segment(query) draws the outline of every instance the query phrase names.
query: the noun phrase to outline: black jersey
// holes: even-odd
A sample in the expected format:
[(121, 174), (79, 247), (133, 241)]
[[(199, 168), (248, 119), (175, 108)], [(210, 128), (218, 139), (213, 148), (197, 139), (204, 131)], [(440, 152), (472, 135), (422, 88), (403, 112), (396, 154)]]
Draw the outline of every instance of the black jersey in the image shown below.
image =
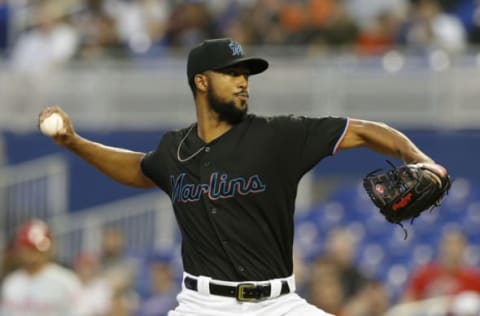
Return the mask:
[(302, 176), (323, 158), (335, 152), (347, 128), (348, 119), (335, 117), (311, 118), (290, 116), (264, 117), (248, 115), (246, 119), (218, 138), (207, 144), (198, 137), (195, 125), (178, 131), (166, 133), (155, 151), (149, 152), (142, 161), (142, 171), (170, 196), (182, 236), (182, 258), (185, 271), (191, 274), (208, 276), (215, 279), (233, 281), (258, 281), (290, 276), (293, 270), (292, 253), (294, 230), (294, 209), (298, 183)]

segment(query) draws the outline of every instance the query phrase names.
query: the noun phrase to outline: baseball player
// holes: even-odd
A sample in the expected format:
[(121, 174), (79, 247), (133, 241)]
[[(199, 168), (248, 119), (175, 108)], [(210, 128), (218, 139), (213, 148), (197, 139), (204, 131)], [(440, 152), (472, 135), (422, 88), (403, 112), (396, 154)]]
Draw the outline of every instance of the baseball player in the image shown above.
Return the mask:
[(407, 162), (433, 162), (430, 158), (414, 145), (405, 135), (382, 123), (342, 117), (329, 117), (315, 118), (291, 116), (263, 117), (247, 113), (249, 105), (249, 77), (265, 71), (269, 66), (265, 59), (246, 57), (240, 44), (228, 38), (206, 40), (190, 51), (187, 64), (187, 77), (194, 98), (197, 121), (182, 129), (166, 133), (155, 150), (147, 153), (136, 152), (105, 146), (83, 138), (76, 133), (67, 114), (59, 107), (46, 108), (38, 115), (40, 123), (53, 112), (61, 113), (65, 127), (53, 138), (57, 143), (72, 151), (116, 181), (130, 186), (148, 188), (157, 186), (170, 196), (182, 237), (183, 287), (177, 298), (179, 304), (168, 316), (198, 315), (213, 316), (233, 315), (272, 316), (329, 315), (307, 302), (296, 294), (292, 260), (292, 247), (294, 232), (293, 216), (297, 185), (302, 176), (324, 158), (340, 150), (364, 146)]
[(33, 220), (20, 227), (15, 241), (17, 253), (19, 258), (20, 268), (7, 276), (2, 285), (1, 292), (1, 315), (10, 316), (68, 316), (77, 315), (77, 297), (81, 289), (81, 283), (77, 276), (71, 271), (51, 261), (52, 239), (49, 229), (43, 221)]

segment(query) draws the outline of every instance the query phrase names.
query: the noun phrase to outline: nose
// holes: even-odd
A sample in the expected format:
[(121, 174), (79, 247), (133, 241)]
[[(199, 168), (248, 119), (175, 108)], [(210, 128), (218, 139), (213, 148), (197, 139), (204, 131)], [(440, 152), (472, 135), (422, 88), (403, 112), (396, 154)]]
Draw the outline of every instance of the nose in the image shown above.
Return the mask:
[(248, 75), (245, 74), (238, 76), (239, 80), (239, 86), (244, 89), (247, 89), (249, 84), (248, 79)]

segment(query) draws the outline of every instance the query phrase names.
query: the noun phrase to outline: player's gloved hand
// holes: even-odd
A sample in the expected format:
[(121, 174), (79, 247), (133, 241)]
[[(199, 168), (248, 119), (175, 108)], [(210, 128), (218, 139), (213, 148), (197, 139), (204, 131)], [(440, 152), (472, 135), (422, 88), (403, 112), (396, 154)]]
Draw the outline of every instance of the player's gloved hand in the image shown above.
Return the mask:
[(74, 140), (77, 136), (72, 123), (67, 113), (58, 106), (50, 106), (52, 107), (47, 107), (42, 110), (39, 114), (38, 121), (38, 125), (40, 128), (41, 123), (52, 114), (55, 113), (59, 114), (63, 120), (63, 125), (61, 129), (59, 129), (57, 133), (52, 137), (57, 144), (64, 147), (69, 147)]
[(440, 165), (433, 163), (427, 163), (407, 164), (399, 166), (395, 166), (392, 164), (392, 169), (386, 172), (381, 173), (377, 170), (368, 174), (363, 180), (364, 187), (373, 202), (388, 221), (402, 226), (401, 222), (405, 220), (412, 220), (421, 215), (424, 211), (440, 205), (440, 202), (447, 193), (451, 185), (451, 180), (446, 169)]

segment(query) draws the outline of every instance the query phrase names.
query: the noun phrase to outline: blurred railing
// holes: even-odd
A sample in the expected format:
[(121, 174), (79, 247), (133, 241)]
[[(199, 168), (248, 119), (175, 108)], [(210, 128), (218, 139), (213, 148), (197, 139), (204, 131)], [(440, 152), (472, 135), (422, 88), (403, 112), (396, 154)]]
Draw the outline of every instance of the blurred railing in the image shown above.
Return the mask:
[(63, 262), (72, 262), (76, 255), (84, 251), (99, 253), (101, 245), (101, 236), (103, 231), (108, 228), (118, 229), (125, 237), (126, 247), (129, 252), (139, 255), (146, 254), (153, 250), (168, 250), (175, 246), (177, 239), (177, 230), (174, 216), (169, 199), (159, 191), (155, 192), (111, 203), (69, 214), (64, 214), (51, 218), (50, 223), (55, 236), (56, 250), (56, 257)]
[[(452, 57), (440, 51), (423, 56), (402, 55), (398, 52), (391, 52), (381, 57), (362, 58), (354, 55), (322, 56), (310, 56), (303, 51), (298, 55), (286, 55), (287, 49), (279, 48), (267, 51), (253, 50), (254, 55), (267, 57), (271, 68), (265, 73), (251, 78), (251, 111), (260, 114), (340, 115), (384, 121), (391, 124), (412, 127), (468, 128), (478, 127), (480, 120), (480, 79), (480, 57), (475, 52)], [(105, 62), (94, 64), (73, 64), (63, 70), (40, 75), (23, 75), (15, 74), (0, 66), (0, 107), (0, 129), (35, 129), (38, 110), (47, 105), (58, 104), (67, 110), (79, 127), (100, 129), (116, 127), (140, 129), (183, 125), (195, 119), (192, 96), (187, 83), (185, 72), (185, 55), (176, 58), (165, 57), (147, 61)]]
[(0, 169), (0, 205), (1, 209), (0, 216), (0, 229), (3, 233), (1, 237), (6, 238), (12, 237), (17, 226), (27, 220), (34, 218), (46, 219), (52, 216), (65, 213), (68, 201), (68, 184), (67, 180), (68, 174), (67, 163), (60, 155), (53, 155)]

